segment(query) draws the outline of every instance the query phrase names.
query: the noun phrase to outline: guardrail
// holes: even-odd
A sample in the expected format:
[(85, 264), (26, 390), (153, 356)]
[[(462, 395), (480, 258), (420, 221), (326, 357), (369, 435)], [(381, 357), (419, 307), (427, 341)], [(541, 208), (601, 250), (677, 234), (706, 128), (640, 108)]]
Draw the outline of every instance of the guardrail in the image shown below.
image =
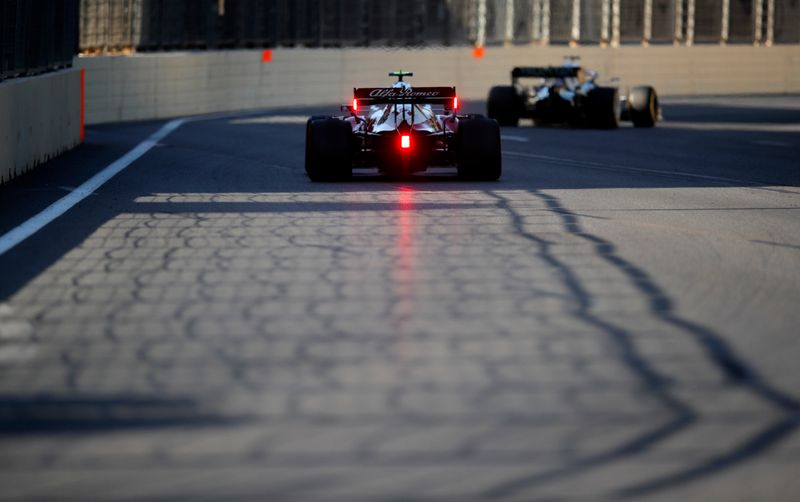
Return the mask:
[(288, 106), (326, 105), (350, 102), (353, 86), (384, 86), (389, 81), (386, 72), (400, 68), (414, 70), (413, 85), (456, 85), (460, 97), (469, 100), (484, 100), (491, 85), (509, 82), (511, 69), (516, 66), (560, 64), (565, 52), (581, 56), (584, 66), (600, 71), (601, 79), (619, 77), (628, 85), (647, 83), (655, 86), (661, 95), (776, 93), (800, 92), (800, 53), (797, 46), (755, 47), (751, 46), (717, 46), (675, 47), (671, 46), (625, 46), (617, 48), (583, 47), (578, 48), (521, 46), (487, 48), (483, 58), (475, 59), (470, 49), (464, 47), (414, 50), (361, 48), (337, 49), (278, 49), (264, 53), (259, 50), (204, 51), (184, 53), (139, 54), (128, 56), (80, 57), (75, 64), (86, 69), (86, 123), (140, 120), (217, 112)]
[(33, 77), (13, 79), (0, 84), (0, 169), (0, 184), (19, 175), (79, 144), (83, 139), (83, 72), (76, 69), (67, 69)]

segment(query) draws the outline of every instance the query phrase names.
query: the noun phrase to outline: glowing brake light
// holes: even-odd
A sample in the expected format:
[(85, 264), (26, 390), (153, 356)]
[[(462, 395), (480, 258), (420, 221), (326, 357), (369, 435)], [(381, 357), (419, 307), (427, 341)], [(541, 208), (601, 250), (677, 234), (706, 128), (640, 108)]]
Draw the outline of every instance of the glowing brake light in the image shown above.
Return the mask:
[(456, 110), (458, 109), (459, 105), (459, 101), (457, 96), (453, 98), (453, 109)]
[(404, 149), (409, 149), (410, 147), (410, 136), (408, 135), (401, 135), (401, 148)]
[(353, 111), (357, 111), (358, 109), (358, 102), (357, 98), (354, 98), (352, 102), (352, 107)]

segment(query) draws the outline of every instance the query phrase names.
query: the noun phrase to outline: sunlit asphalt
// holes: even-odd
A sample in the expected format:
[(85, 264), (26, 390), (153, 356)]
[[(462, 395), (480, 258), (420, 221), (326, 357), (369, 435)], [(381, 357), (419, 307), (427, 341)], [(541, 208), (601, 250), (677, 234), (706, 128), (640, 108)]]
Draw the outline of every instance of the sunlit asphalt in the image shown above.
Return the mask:
[[(311, 183), (303, 173), (304, 119), (312, 110), (288, 110), (186, 124), (77, 207), (0, 259), (0, 500), (628, 500), (795, 500), (800, 488), (800, 170), (800, 97), (678, 100), (664, 106), (665, 122), (655, 129), (603, 131), (556, 128), (503, 128), (504, 174), (498, 183), (461, 182), (443, 171), (409, 181), (376, 178), (365, 173), (347, 183)], [(89, 128), (87, 144), (39, 172), (0, 189), (0, 231), (5, 232), (149, 135), (160, 124), (132, 124)]]

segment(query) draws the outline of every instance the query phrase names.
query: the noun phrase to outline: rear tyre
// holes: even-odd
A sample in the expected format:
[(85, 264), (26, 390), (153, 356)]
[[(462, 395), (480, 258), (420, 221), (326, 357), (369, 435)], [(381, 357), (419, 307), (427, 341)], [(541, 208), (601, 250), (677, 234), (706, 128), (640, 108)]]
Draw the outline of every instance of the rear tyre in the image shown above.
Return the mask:
[(614, 129), (619, 126), (620, 114), (620, 107), (617, 87), (597, 87), (588, 92), (586, 103), (586, 116), (587, 124), (591, 127), (605, 129)]
[(310, 136), (310, 125), (313, 121), (331, 118), (330, 116), (314, 115), (309, 118), (306, 123), (305, 140), (305, 166), (306, 172), (308, 172), (311, 158), (309, 154), (311, 143), (309, 140)]
[(500, 178), (502, 171), (500, 129), (497, 121), (481, 117), (459, 121), (456, 137), (456, 149), (458, 176), (464, 179), (484, 181), (493, 181)]
[(635, 127), (653, 127), (658, 119), (659, 113), (659, 104), (657, 95), (654, 88), (650, 86), (639, 86), (633, 88), (629, 94), (627, 102), (630, 117)]
[(495, 86), (490, 89), (487, 101), (487, 115), (491, 118), (495, 119), (501, 126), (510, 126), (517, 127), (520, 113), (520, 104), (516, 89), (512, 86)]
[(307, 121), (305, 168), (307, 174), (312, 181), (329, 181), (349, 179), (352, 174), (352, 162), (353, 158), (352, 141), (352, 129), (348, 122), (334, 118), (324, 117), (313, 117)]

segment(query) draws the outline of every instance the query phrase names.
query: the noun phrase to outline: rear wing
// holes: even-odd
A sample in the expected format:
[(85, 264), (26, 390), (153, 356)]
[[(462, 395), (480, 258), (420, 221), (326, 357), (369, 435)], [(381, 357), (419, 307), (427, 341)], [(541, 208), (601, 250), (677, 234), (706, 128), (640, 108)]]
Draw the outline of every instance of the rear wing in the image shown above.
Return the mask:
[(563, 78), (578, 77), (581, 70), (581, 68), (577, 66), (551, 66), (549, 67), (515, 67), (511, 73), (512, 79), (529, 77), (534, 78)]
[(455, 87), (415, 87), (413, 88), (354, 88), (354, 99), (366, 105), (381, 104), (415, 104), (419, 103), (430, 104), (440, 104), (450, 108), (457, 108), (457, 97)]

